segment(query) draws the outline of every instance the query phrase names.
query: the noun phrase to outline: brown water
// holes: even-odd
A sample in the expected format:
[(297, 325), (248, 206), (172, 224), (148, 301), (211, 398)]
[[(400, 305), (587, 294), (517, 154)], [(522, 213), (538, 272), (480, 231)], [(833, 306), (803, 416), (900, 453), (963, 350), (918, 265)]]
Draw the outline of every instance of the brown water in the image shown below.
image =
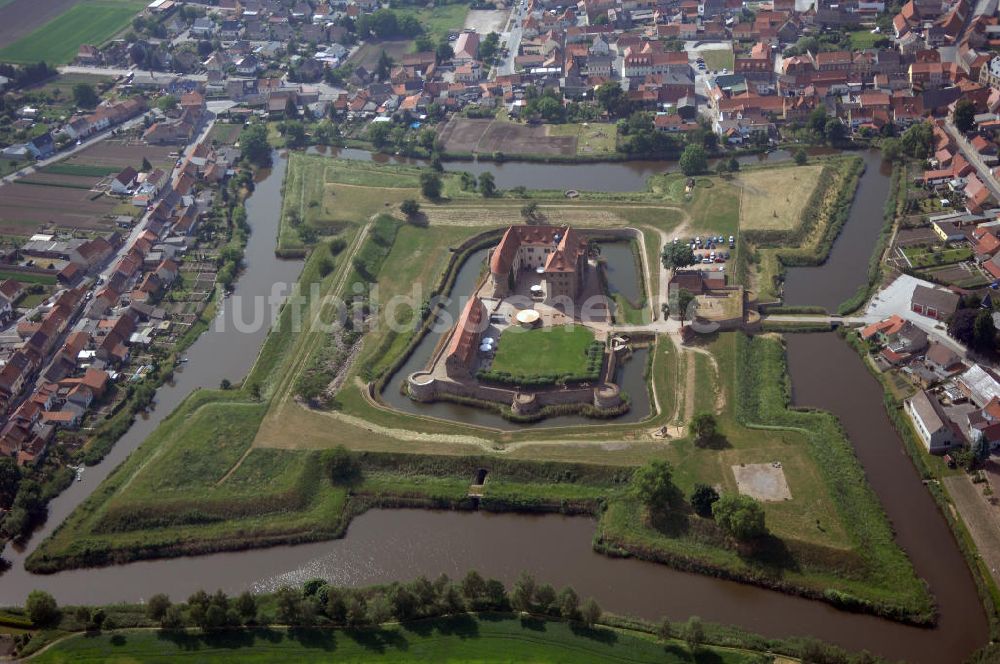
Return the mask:
[(882, 160), (880, 153), (874, 151), (862, 154), (865, 161), (865, 171), (862, 175), (850, 210), (849, 217), (825, 262), (820, 266), (788, 268), (786, 272), (783, 302), (790, 306), (821, 306), (834, 313), (840, 304), (855, 294), (860, 286), (865, 284), (871, 255), (884, 222), (884, 206), (890, 190), (891, 165)]
[(882, 388), (861, 363), (853, 350), (833, 333), (787, 335), (788, 359), (795, 405), (821, 407), (838, 417), (864, 468), (867, 476), (895, 529), (897, 542), (908, 554), (918, 574), (927, 581), (937, 600), (940, 616), (934, 644), (940, 647), (941, 656), (962, 654), (975, 644), (983, 644), (987, 637), (986, 619), (969, 570), (947, 524), (920, 478), (882, 405)]
[[(677, 162), (662, 160), (633, 160), (617, 162), (562, 164), (516, 161), (498, 163), (490, 161), (444, 161), (443, 166), (446, 171), (455, 172), (466, 171), (476, 175), (486, 172), (493, 173), (497, 186), (502, 189), (522, 186), (532, 189), (546, 189), (564, 191), (572, 189), (584, 191), (613, 192), (646, 191), (646, 179), (651, 175), (677, 171)], [(425, 165), (427, 161), (348, 148), (340, 149), (334, 148), (320, 152), (316, 150), (312, 151), (340, 158), (400, 164)], [(739, 163), (747, 165), (763, 162), (779, 162), (791, 159), (792, 154), (785, 150), (777, 150), (768, 154), (738, 156)], [(809, 154), (829, 154), (831, 150), (824, 148), (809, 148)], [(715, 161), (710, 161), (710, 165), (713, 169)]]

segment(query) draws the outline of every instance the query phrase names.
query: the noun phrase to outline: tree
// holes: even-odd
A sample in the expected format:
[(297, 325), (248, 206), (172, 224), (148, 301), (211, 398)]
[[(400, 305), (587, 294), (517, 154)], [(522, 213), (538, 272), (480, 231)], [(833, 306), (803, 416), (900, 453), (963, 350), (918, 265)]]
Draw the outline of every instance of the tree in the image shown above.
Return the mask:
[(509, 604), (506, 590), (502, 582), (496, 579), (490, 579), (486, 581), (484, 589), (484, 599), (486, 607), (498, 610), (503, 610), (507, 608)]
[(658, 637), (663, 641), (668, 641), (673, 636), (673, 628), (672, 624), (668, 618), (664, 617), (661, 620), (658, 626), (657, 633)]
[(354, 480), (360, 475), (361, 469), (354, 455), (340, 444), (324, 452), (322, 456), (322, 463), (327, 475), (333, 484), (342, 484), (349, 483)]
[(704, 626), (700, 617), (696, 616), (691, 616), (682, 628), (682, 637), (687, 644), (692, 653), (699, 650), (705, 639), (705, 635)]
[(80, 107), (89, 109), (94, 107), (99, 103), (100, 99), (93, 86), (86, 83), (79, 83), (73, 87), (73, 95), (75, 103)]
[(278, 622), (291, 625), (296, 624), (298, 620), (301, 601), (301, 593), (297, 590), (284, 585), (275, 592), (274, 597), (277, 611), (276, 616)]
[(677, 317), (683, 322), (686, 318), (694, 318), (694, 313), (689, 317), (688, 315), (688, 311), (692, 303), (697, 301), (695, 294), (688, 290), (682, 288), (677, 291)]
[(297, 120), (287, 120), (282, 125), (282, 133), (286, 140), (286, 144), (290, 147), (300, 147), (306, 143), (306, 134), (305, 127), (301, 121)]
[(181, 607), (177, 605), (171, 605), (167, 610), (160, 622), (161, 628), (166, 629), (175, 629), (180, 627), (183, 625), (184, 621), (183, 613)]
[(632, 491), (635, 497), (650, 508), (656, 510), (661, 510), (667, 508), (678, 500), (680, 493), (672, 479), (672, 466), (667, 460), (657, 460), (651, 461), (634, 472), (632, 479)]
[(144, 157), (141, 163), (140, 170), (143, 172), (149, 172), (153, 169), (152, 165), (149, 161), (148, 158)]
[(529, 611), (532, 606), (532, 600), (535, 593), (536, 583), (532, 576), (523, 571), (514, 584), (510, 594), (510, 601), (513, 608), (518, 611)]
[(739, 172), (740, 168), (741, 168), (739, 160), (735, 157), (731, 157), (728, 162), (728, 170), (734, 173)]
[(716, 522), (730, 535), (739, 541), (749, 541), (764, 536), (767, 532), (764, 512), (759, 502), (750, 496), (738, 494), (724, 494), (713, 504), (712, 511)]
[(446, 38), (442, 38), (435, 50), (435, 56), (436, 62), (440, 64), (441, 62), (453, 59), (454, 53), (452, 47)]
[(715, 417), (710, 413), (703, 412), (695, 415), (691, 422), (691, 430), (695, 437), (695, 444), (699, 446), (704, 446), (711, 443), (717, 435), (717, 423)]
[(26, 600), (25, 609), (33, 625), (40, 627), (50, 626), (58, 620), (60, 612), (56, 601), (52, 595), (44, 591), (35, 590), (30, 592)]
[(341, 591), (331, 588), (328, 592), (325, 610), (326, 615), (336, 624), (340, 624), (345, 621), (347, 613), (347, 606), (344, 595)]
[(8, 456), (0, 456), (0, 508), (6, 509), (10, 507), (14, 501), (16, 495), (21, 481), (21, 472), (14, 459)]
[(150, 619), (157, 621), (162, 621), (168, 610), (172, 604), (168, 596), (162, 593), (157, 593), (150, 597), (147, 603), (146, 612)]
[(991, 449), (989, 441), (981, 434), (975, 436), (970, 445), (971, 459), (973, 467), (981, 467), (989, 458), (991, 454)]
[(662, 264), (665, 269), (680, 269), (695, 264), (697, 261), (693, 249), (685, 242), (679, 242), (675, 243), (667, 243), (663, 248), (661, 254), (661, 260)]
[(794, 153), (794, 160), (797, 165), (801, 166), (806, 164), (808, 160), (808, 156), (806, 152), (803, 148), (798, 148)]
[(904, 155), (902, 145), (899, 138), (888, 138), (882, 139), (881, 144), (882, 155), (885, 160), (892, 162), (901, 161)]
[(433, 201), (440, 199), (442, 191), (442, 180), (438, 174), (431, 172), (423, 172), (420, 177), (421, 191), (422, 195), (426, 198)]
[(420, 212), (420, 205), (415, 199), (406, 199), (401, 203), (400, 208), (401, 212), (411, 221), (417, 218)]
[(825, 133), (827, 140), (830, 144), (835, 146), (841, 143), (846, 136), (846, 128), (842, 121), (838, 118), (835, 117), (828, 120), (825, 127)]
[(243, 591), (234, 601), (234, 608), (244, 624), (250, 623), (256, 619), (257, 615), (257, 605), (256, 598), (249, 591)]
[(615, 82), (609, 82), (601, 85), (596, 89), (595, 96), (598, 102), (605, 111), (612, 117), (621, 117), (629, 114), (629, 103), (625, 92), (619, 83)]
[(462, 595), (470, 604), (479, 600), (485, 592), (485, 581), (481, 575), (475, 570), (470, 570), (463, 579), (460, 585)]
[(255, 123), (244, 129), (241, 133), (239, 140), (242, 158), (257, 166), (269, 166), (271, 161), (271, 148), (267, 139), (267, 129), (263, 124)]
[(388, 122), (373, 122), (367, 127), (366, 132), (368, 138), (376, 148), (382, 148), (390, 143), (390, 136), (392, 128)]
[(975, 104), (968, 99), (960, 99), (956, 104), (952, 116), (952, 121), (955, 127), (960, 131), (964, 133), (970, 132), (975, 126), (975, 119), (976, 111)]
[(577, 594), (572, 587), (566, 586), (559, 593), (557, 600), (560, 615), (564, 618), (569, 619), (573, 619), (577, 615), (579, 608), (579, 599)]
[(719, 500), (719, 495), (714, 487), (700, 483), (696, 483), (691, 493), (690, 500), (691, 504), (695, 512), (702, 517), (711, 517), (714, 503)]
[(988, 353), (994, 351), (997, 332), (993, 321), (992, 312), (985, 309), (980, 309), (977, 314), (973, 326), (973, 333), (972, 346), (981, 352)]
[(900, 140), (903, 152), (915, 159), (925, 159), (929, 157), (933, 150), (933, 125), (929, 122), (923, 122), (912, 125), (904, 132)]
[(522, 218), (529, 222), (535, 221), (539, 213), (539, 207), (537, 202), (531, 201), (522, 206), (520, 212)]
[(534, 598), (539, 611), (547, 614), (556, 601), (556, 593), (554, 588), (549, 584), (542, 584), (536, 588)]
[(689, 144), (685, 148), (680, 158), (679, 163), (680, 168), (684, 175), (689, 176), (704, 173), (708, 167), (708, 160), (704, 149), (701, 145)]
[(495, 57), (499, 49), (500, 35), (495, 32), (490, 32), (479, 44), (477, 52), (477, 56), (479, 60), (488, 63)]
[(382, 50), (376, 65), (375, 72), (376, 78), (379, 80), (384, 80), (388, 78), (390, 73), (393, 62), (392, 59), (385, 50)]
[(367, 611), (368, 621), (374, 625), (379, 625), (388, 621), (393, 617), (393, 607), (388, 597), (383, 593), (379, 593), (368, 602)]
[(178, 106), (179, 100), (175, 95), (167, 94), (160, 97), (156, 102), (156, 106), (161, 112), (167, 113), (175, 110)]
[(580, 610), (582, 621), (589, 627), (591, 627), (599, 621), (603, 613), (601, 608), (593, 598), (588, 598), (583, 604)]
[(478, 188), (483, 198), (487, 198), (495, 196), (497, 192), (497, 188), (495, 183), (495, 179), (492, 173), (488, 172), (484, 172), (480, 174), (478, 181)]
[(967, 346), (973, 346), (975, 338), (975, 328), (978, 317), (979, 310), (971, 308), (958, 309), (948, 320), (947, 327), (948, 334), (958, 341)]

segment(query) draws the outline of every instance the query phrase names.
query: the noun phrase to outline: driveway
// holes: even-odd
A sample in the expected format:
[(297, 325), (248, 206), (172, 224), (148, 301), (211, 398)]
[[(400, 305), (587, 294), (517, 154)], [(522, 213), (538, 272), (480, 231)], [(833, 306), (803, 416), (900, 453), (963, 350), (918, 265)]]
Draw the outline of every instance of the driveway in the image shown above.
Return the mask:
[(933, 283), (904, 274), (900, 276), (888, 286), (875, 294), (869, 303), (865, 313), (865, 318), (874, 321), (883, 319), (895, 314), (911, 322), (921, 329), (933, 335), (936, 340), (940, 341), (964, 358), (966, 357), (966, 349), (954, 340), (948, 337), (945, 323), (934, 320), (911, 311), (910, 304), (913, 293), (917, 285), (921, 285), (931, 288), (938, 288)]

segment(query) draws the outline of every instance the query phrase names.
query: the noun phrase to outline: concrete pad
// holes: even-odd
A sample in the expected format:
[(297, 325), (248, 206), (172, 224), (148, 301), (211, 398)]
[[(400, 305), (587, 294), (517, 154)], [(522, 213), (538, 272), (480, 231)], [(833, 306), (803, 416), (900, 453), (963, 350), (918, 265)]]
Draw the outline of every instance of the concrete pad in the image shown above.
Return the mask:
[(741, 494), (750, 496), (762, 502), (774, 502), (788, 500), (792, 497), (782, 468), (779, 462), (759, 464), (744, 464), (732, 466), (732, 470), (737, 483), (738, 489)]

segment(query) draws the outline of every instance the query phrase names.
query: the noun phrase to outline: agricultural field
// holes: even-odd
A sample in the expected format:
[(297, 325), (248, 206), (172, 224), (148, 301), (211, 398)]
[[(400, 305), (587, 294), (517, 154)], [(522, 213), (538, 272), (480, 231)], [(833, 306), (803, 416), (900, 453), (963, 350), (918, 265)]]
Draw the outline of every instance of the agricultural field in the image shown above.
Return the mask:
[(0, 3), (0, 47), (4, 47), (22, 38), (44, 24), (55, 18), (81, 0), (53, 0), (41, 3), (36, 0), (8, 0)]
[(175, 159), (169, 155), (177, 149), (171, 146), (162, 146), (148, 145), (141, 143), (132, 143), (122, 140), (107, 139), (87, 147), (59, 164), (92, 166), (120, 170), (128, 165), (138, 169), (144, 157), (155, 167), (169, 170), (173, 166)]
[[(509, 616), (494, 615), (481, 617), (461, 616), (367, 629), (263, 629), (205, 634), (190, 632), (165, 633), (153, 631), (125, 630), (94, 635), (78, 635), (60, 641), (33, 660), (43, 664), (150, 661), (195, 661), (207, 663), (265, 663), (280, 660), (300, 662), (377, 663), (382, 662), (443, 664), (465, 662), (496, 664), (503, 662), (547, 662), (553, 664), (585, 664), (614, 661), (657, 664), (680, 664), (692, 661), (687, 647), (680, 641), (661, 642), (646, 634), (601, 628), (587, 629), (560, 621), (524, 620)], [(710, 661), (716, 664), (750, 664), (756, 655), (734, 649), (705, 647), (698, 653), (698, 661)]]
[(495, 356), (491, 367), (494, 372), (505, 372), (519, 376), (546, 374), (562, 375), (583, 373), (587, 358), (587, 351), (594, 339), (593, 333), (584, 326), (573, 325), (526, 330), (515, 327), (507, 328), (500, 337)]
[(801, 224), (801, 214), (819, 179), (824, 167), (818, 163), (793, 168), (748, 170), (740, 173), (735, 179), (735, 184), (741, 188), (740, 215), (740, 225), (743, 230), (790, 230)]
[(44, 61), (52, 65), (61, 65), (72, 61), (82, 43), (100, 45), (125, 28), (144, 3), (133, 0), (98, 0), (73, 6), (36, 30), (0, 49), (0, 61), (18, 64), (27, 64)]
[(24, 180), (8, 184), (0, 189), (0, 232), (16, 235), (32, 234), (38, 227), (49, 226), (70, 229), (98, 229), (109, 228), (110, 221), (107, 217), (112, 214), (119, 201), (100, 192), (91, 191), (90, 187), (83, 184), (84, 179), (92, 184), (96, 183), (95, 178), (78, 178), (74, 176), (56, 176), (56, 183), (41, 174)]
[[(567, 125), (555, 130), (550, 126), (520, 124), (502, 120), (464, 118), (454, 115), (441, 130), (439, 136), (445, 152), (460, 154), (476, 153), (489, 154), (500, 152), (507, 156), (522, 155), (573, 156), (578, 153), (578, 138), (584, 128)], [(602, 132), (602, 137), (597, 135), (601, 130), (589, 129), (586, 134), (585, 144), (588, 140), (595, 151), (606, 148), (608, 140), (614, 139), (610, 131)]]

